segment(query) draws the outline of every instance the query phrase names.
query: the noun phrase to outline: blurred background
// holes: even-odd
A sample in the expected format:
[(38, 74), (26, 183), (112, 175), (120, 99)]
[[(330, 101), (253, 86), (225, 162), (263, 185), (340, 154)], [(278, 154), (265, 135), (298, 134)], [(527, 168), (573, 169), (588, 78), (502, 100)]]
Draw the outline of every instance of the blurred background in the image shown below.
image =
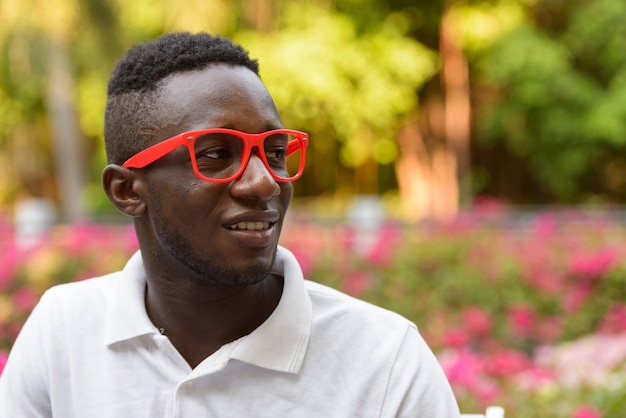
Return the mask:
[[(174, 30), (205, 31), (233, 38), (260, 60), (261, 76), (276, 101), (286, 127), (308, 132), (311, 138), (305, 174), (295, 185), (293, 212), (283, 242), (294, 249), (312, 279), (322, 281), (415, 319), (443, 363), (465, 412), (475, 412), (489, 404), (505, 404), (511, 416), (596, 418), (626, 415), (624, 376), (626, 304), (622, 206), (626, 193), (626, 1), (617, 0), (0, 0), (0, 341), (6, 350), (41, 292), (51, 284), (84, 278), (120, 267), (136, 246), (131, 232), (101, 191), (100, 174), (104, 166), (103, 121), (107, 81), (115, 62), (131, 44)], [(557, 350), (586, 338), (617, 338), (599, 346), (615, 346), (614, 357), (597, 380), (564, 383)], [(589, 364), (590, 359), (563, 356), (565, 364)]]
[(626, 196), (626, 42), (626, 7), (623, 0), (497, 0), (489, 1), (349, 0), (287, 1), (271, 0), (108, 0), (1, 0), (0, 13), (0, 208), (12, 212), (15, 203), (30, 196), (50, 199), (62, 220), (115, 214), (100, 189), (100, 172), (105, 163), (102, 126), (108, 76), (115, 62), (132, 43), (153, 38), (166, 31), (182, 30), (215, 32), (240, 41), (261, 64), (262, 77), (275, 98), (287, 126), (309, 132), (312, 140), (306, 176), (296, 184), (298, 198), (320, 198), (337, 202), (361, 195), (378, 195), (392, 214), (410, 219), (451, 217), (482, 195), (518, 205), (622, 203)]

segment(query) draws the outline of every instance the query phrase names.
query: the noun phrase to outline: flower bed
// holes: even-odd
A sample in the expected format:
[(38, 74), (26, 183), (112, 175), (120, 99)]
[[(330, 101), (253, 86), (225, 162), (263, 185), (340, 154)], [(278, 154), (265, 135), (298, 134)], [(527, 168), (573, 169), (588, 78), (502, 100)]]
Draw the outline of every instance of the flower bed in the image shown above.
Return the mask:
[(306, 276), (400, 313), (414, 321), (442, 363), (464, 412), (479, 412), (489, 405), (502, 405), (512, 418), (565, 417), (588, 418), (626, 416), (626, 296), (626, 229), (618, 219), (608, 213), (558, 212), (516, 214), (499, 207), (490, 207), (461, 217), (447, 224), (423, 224), (411, 227), (390, 223), (375, 230), (346, 225), (323, 228), (296, 218), (286, 229), (285, 245), (294, 251), (304, 266)]
[[(297, 254), (307, 277), (398, 312), (414, 321), (441, 361), (464, 412), (477, 412), (494, 403), (505, 407), (508, 416), (520, 418), (551, 417), (588, 418), (626, 416), (626, 269), (626, 229), (620, 221), (605, 215), (576, 212), (549, 212), (520, 216), (498, 207), (465, 215), (450, 223), (406, 225), (389, 221), (381, 226), (319, 223), (295, 214), (290, 217), (281, 243)], [(0, 223), (3, 240), (0, 244), (0, 348), (6, 352), (41, 292), (51, 285), (101, 274), (121, 268), (137, 245), (130, 227), (83, 224), (57, 227), (39, 243), (24, 248), (14, 245), (12, 229), (6, 221)]]

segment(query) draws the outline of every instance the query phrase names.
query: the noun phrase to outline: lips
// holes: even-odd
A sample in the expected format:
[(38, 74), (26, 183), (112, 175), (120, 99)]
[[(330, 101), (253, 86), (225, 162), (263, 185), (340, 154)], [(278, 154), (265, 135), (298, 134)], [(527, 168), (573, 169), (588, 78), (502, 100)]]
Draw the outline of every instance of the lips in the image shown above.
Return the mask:
[[(278, 221), (278, 217), (263, 218), (263, 216), (253, 216), (243, 220), (241, 218), (222, 224), (236, 244), (237, 251), (245, 251), (246, 248), (255, 250), (264, 249), (269, 247), (275, 245), (278, 231), (275, 227)], [(245, 254), (242, 252), (242, 256)]]
[(278, 211), (270, 210), (272, 211), (251, 211), (243, 212), (225, 219), (223, 226), (228, 230), (241, 233), (267, 233), (273, 231), (275, 226), (280, 219), (280, 215)]

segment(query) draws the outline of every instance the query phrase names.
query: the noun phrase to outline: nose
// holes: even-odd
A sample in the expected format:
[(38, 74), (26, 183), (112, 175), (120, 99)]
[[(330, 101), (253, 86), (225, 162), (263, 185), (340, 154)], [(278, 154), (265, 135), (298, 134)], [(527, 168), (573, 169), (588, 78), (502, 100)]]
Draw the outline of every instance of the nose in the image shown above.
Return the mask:
[(255, 199), (261, 201), (267, 201), (279, 195), (281, 191), (280, 187), (256, 152), (255, 150), (251, 155), (244, 171), (239, 178), (234, 181), (231, 190), (232, 195), (239, 198), (248, 199)]

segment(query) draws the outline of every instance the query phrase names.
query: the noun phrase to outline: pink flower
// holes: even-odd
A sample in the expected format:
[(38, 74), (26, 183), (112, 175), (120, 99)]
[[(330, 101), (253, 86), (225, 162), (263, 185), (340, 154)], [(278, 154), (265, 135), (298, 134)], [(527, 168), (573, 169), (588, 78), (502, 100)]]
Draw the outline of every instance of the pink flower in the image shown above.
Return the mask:
[(455, 391), (468, 392), (475, 396), (483, 406), (488, 405), (500, 396), (498, 385), (492, 379), (485, 375), (483, 368), (484, 362), (479, 356), (466, 350), (457, 351), (452, 350), (441, 354), (439, 360), (450, 383)]
[(555, 213), (548, 212), (539, 215), (535, 220), (535, 232), (540, 242), (549, 239), (555, 235), (557, 231), (558, 227), (557, 217)]
[(563, 301), (563, 305), (565, 312), (569, 313), (573, 313), (579, 310), (579, 309), (584, 303), (588, 299), (592, 292), (592, 288), (590, 282), (585, 282), (576, 284), (566, 293)]
[(536, 321), (536, 317), (534, 309), (532, 306), (519, 304), (510, 308), (508, 315), (508, 321), (514, 333), (518, 334), (521, 336), (526, 337), (530, 336), (531, 332), (534, 327)]
[(356, 229), (352, 226), (348, 225), (342, 225), (335, 227), (335, 237), (336, 241), (339, 245), (339, 249), (350, 251), (354, 250), (355, 244), (357, 240), (357, 233)]
[(537, 325), (537, 335), (540, 340), (546, 342), (551, 342), (558, 338), (562, 333), (564, 328), (563, 319), (557, 316), (543, 318)]
[(533, 240), (525, 243), (518, 248), (514, 248), (511, 250), (519, 260), (520, 266), (523, 272), (524, 280), (534, 288), (538, 290), (550, 293), (556, 293), (561, 291), (563, 287), (565, 279), (560, 268), (556, 265), (553, 255), (549, 250), (542, 246), (537, 246)]
[(620, 304), (613, 307), (609, 310), (607, 314), (598, 327), (598, 331), (604, 333), (610, 333), (614, 334), (621, 333), (626, 331), (626, 304)]
[(125, 240), (129, 250), (133, 252), (137, 250), (139, 247), (135, 229), (133, 225), (132, 224), (130, 225), (124, 229), (124, 234)]
[(524, 353), (513, 350), (505, 349), (501, 349), (491, 354), (486, 360), (485, 371), (494, 376), (503, 377), (512, 376), (520, 373), (530, 368), (531, 366), (531, 361)]
[(21, 260), (21, 255), (15, 246), (9, 245), (8, 248), (0, 248), (0, 291), (5, 290), (11, 285)]
[(535, 366), (534, 366), (529, 369), (518, 374), (514, 379), (519, 387), (525, 390), (535, 391), (550, 385), (555, 384), (556, 380), (554, 375), (551, 371)]
[(95, 242), (102, 244), (106, 241), (103, 239), (106, 229), (85, 221), (79, 221), (60, 228), (57, 232), (61, 233), (56, 239), (63, 244), (64, 250), (70, 255), (74, 256), (85, 253), (92, 249)]
[(569, 269), (571, 275), (575, 277), (594, 280), (602, 277), (611, 268), (612, 268), (617, 258), (615, 252), (609, 249), (605, 249), (589, 255), (578, 255), (571, 263)]
[(470, 337), (465, 331), (458, 329), (452, 329), (445, 332), (443, 336), (443, 344), (448, 347), (458, 347), (458, 348), (466, 346), (470, 342)]
[(574, 413), (573, 418), (602, 418), (602, 413), (598, 410), (588, 405), (582, 405), (577, 408)]
[(8, 353), (7, 353), (4, 351), (0, 350), (0, 375), (1, 375), (8, 359)]
[(566, 343), (562, 343), (555, 347), (545, 348), (537, 351), (536, 363), (553, 371), (560, 387), (591, 387), (605, 384), (613, 372), (619, 372), (626, 360), (626, 334), (609, 335), (594, 334)]
[(352, 296), (358, 297), (370, 287), (373, 281), (371, 276), (366, 272), (358, 271), (360, 272), (353, 272), (347, 275), (343, 284), (343, 290), (348, 294)]
[(480, 307), (467, 307), (462, 314), (462, 318), (466, 327), (471, 334), (475, 336), (485, 336), (491, 331), (492, 325), (492, 319), (490, 313)]
[(307, 278), (310, 274), (313, 268), (314, 263), (311, 256), (310, 252), (306, 250), (303, 246), (295, 244), (290, 245), (290, 251), (293, 253), (299, 264), (302, 270), (304, 278)]
[(30, 312), (34, 307), (38, 300), (38, 296), (33, 289), (25, 286), (21, 287), (13, 293), (12, 298), (13, 303), (18, 311), (25, 312)]
[(447, 356), (443, 356), (440, 360), (443, 368), (450, 382), (454, 386), (459, 385), (465, 387), (472, 387), (478, 385), (482, 374), (482, 361), (474, 354), (467, 351), (461, 351), (452, 353)]
[(385, 226), (380, 229), (377, 239), (367, 256), (368, 259), (372, 264), (384, 267), (388, 265), (395, 249), (397, 245), (399, 232), (397, 229), (391, 226)]

